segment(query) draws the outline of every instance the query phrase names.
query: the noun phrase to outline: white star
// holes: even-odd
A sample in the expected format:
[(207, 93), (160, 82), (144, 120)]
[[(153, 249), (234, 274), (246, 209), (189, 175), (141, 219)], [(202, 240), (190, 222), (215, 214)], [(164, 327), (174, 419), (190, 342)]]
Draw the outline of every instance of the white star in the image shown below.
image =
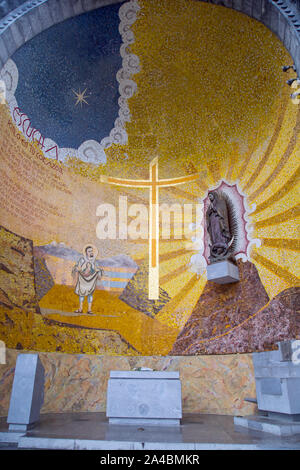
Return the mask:
[(86, 103), (88, 106), (88, 102), (84, 99), (86, 98), (85, 92), (86, 94), (87, 87), (82, 93), (79, 88), (79, 92), (74, 92), (76, 91), (72, 90), (75, 95), (76, 95), (77, 99), (75, 106), (80, 103), (80, 104), (82, 108), (82, 103)]

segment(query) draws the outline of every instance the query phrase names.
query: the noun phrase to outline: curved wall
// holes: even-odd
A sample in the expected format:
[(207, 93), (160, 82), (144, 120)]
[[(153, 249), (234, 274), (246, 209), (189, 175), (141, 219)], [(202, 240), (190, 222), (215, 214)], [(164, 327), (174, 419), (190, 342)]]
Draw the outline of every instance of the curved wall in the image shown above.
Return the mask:
[[(1, 106), (1, 170), (4, 180), (1, 196), (1, 337), (11, 349), (136, 356), (225, 354), (274, 348), (277, 341), (300, 336), (296, 309), (299, 291), (298, 250), (298, 216), (299, 106), (291, 101), (286, 79), (294, 76), (292, 70), (283, 75), (281, 66), (291, 62), (291, 56), (270, 30), (250, 17), (220, 6), (191, 1), (159, 2), (149, 0), (120, 7), (119, 19), (121, 25), (120, 72), (111, 71), (110, 82), (100, 80), (111, 70), (112, 52), (106, 39), (96, 42), (94, 61), (76, 83), (77, 89), (60, 73), (64, 66), (58, 46), (56, 55), (53, 42), (38, 64), (34, 59), (34, 41), (39, 39), (41, 49), (46, 31), (24, 45), (6, 63), (1, 75), (7, 85), (7, 106)], [(237, 215), (237, 239), (236, 254), (241, 279), (239, 283), (220, 287), (206, 281), (208, 239), (203, 222), (208, 190), (216, 188), (228, 194)], [(159, 297), (155, 300), (149, 297), (149, 234), (136, 238), (148, 224), (149, 206), (149, 189), (132, 187), (137, 179), (145, 182), (149, 177), (149, 166), (156, 156), (159, 179), (184, 178), (179, 185), (159, 189), (160, 203), (180, 206), (168, 236), (161, 236), (159, 244)], [(85, 94), (85, 101), (75, 102), (86, 87), (89, 76), (110, 85), (120, 110), (109, 135), (100, 141), (90, 139), (78, 147), (62, 132), (59, 144), (56, 139), (62, 121), (76, 130), (75, 112), (84, 123), (84, 112), (95, 113), (93, 94)], [(96, 245), (103, 274), (94, 293), (92, 314), (77, 311), (80, 306), (72, 271), (86, 245)], [(49, 65), (53, 73), (50, 78), (57, 91), (57, 96), (35, 90), (29, 104), (24, 93), (32, 75)], [(42, 119), (34, 115), (34, 98), (48, 116), (50, 105), (65, 103), (66, 115), (57, 114), (44, 136)], [(86, 62), (82, 53), (69, 72), (74, 76), (84, 69)], [(127, 179), (126, 187), (117, 185), (117, 178)], [(67, 21), (52, 28), (74, 27)], [(200, 218), (194, 219), (196, 207), (200, 210)], [(47, 1), (41, 21), (46, 19)], [(68, 9), (70, 18), (76, 13)], [(127, 226), (123, 220), (127, 211)]]
[[(21, 45), (43, 30), (66, 19), (109, 4), (118, 3), (118, 0), (63, 0), (30, 0), (23, 2), (16, 0), (11, 4), (4, 2), (2, 15), (6, 15), (0, 23), (0, 58), (3, 65), (7, 59)], [(207, 2), (227, 7), (246, 14), (263, 23), (279, 37), (291, 54), (299, 72), (300, 59), (298, 50), (300, 39), (300, 21), (299, 14), (300, 8), (298, 0), (257, 0), (253, 1), (245, 0), (212, 0)]]

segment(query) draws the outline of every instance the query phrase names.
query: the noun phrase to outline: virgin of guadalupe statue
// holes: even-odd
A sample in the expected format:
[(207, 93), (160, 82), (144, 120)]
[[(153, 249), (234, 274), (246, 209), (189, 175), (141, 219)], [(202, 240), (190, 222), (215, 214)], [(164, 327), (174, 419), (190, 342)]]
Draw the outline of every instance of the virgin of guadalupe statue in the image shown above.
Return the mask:
[(212, 191), (208, 193), (210, 204), (206, 212), (206, 225), (210, 240), (210, 261), (211, 263), (223, 260), (231, 256), (229, 251), (233, 241), (233, 237), (230, 229), (229, 218), (229, 213), (226, 201), (217, 191)]

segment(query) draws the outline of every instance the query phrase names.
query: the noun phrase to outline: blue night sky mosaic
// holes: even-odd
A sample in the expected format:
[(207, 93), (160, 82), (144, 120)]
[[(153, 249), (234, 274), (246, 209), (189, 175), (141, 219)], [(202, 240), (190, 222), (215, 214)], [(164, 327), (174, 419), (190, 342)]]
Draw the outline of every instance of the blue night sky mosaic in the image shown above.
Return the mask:
[[(44, 136), (52, 139), (61, 147), (78, 148), (84, 141), (92, 139), (98, 141), (109, 135), (119, 111), (118, 101), (119, 95), (116, 74), (123, 64), (120, 54), (121, 38), (118, 28), (120, 23), (118, 12), (122, 2), (89, 12), (56, 25), (36, 36), (17, 51), (12, 57), (19, 69), (19, 83), (15, 94), (20, 109), (29, 117), (33, 127), (40, 130)], [(84, 96), (85, 102), (76, 104), (77, 98), (74, 92), (85, 92)]]

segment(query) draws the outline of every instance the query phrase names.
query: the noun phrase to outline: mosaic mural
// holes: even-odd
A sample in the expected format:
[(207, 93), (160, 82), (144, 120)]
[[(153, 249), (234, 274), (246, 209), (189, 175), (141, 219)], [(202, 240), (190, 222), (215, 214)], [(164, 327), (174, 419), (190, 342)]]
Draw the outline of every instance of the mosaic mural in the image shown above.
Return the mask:
[[(0, 73), (6, 87), (6, 102), (0, 106), (0, 164), (3, 181), (0, 194), (0, 338), (10, 348), (37, 351), (138, 356), (149, 356), (247, 353), (276, 347), (277, 340), (300, 338), (299, 303), (299, 204), (300, 107), (291, 100), (286, 80), (294, 71), (282, 72), (282, 66), (293, 61), (278, 39), (262, 24), (233, 10), (191, 0), (133, 0), (97, 9), (49, 28), (21, 47), (8, 61)], [(214, 189), (224, 196), (230, 211), (235, 241), (231, 248), (239, 270), (240, 282), (222, 285), (207, 281), (206, 268), (209, 261), (209, 239), (205, 214), (209, 203), (208, 193)]]

